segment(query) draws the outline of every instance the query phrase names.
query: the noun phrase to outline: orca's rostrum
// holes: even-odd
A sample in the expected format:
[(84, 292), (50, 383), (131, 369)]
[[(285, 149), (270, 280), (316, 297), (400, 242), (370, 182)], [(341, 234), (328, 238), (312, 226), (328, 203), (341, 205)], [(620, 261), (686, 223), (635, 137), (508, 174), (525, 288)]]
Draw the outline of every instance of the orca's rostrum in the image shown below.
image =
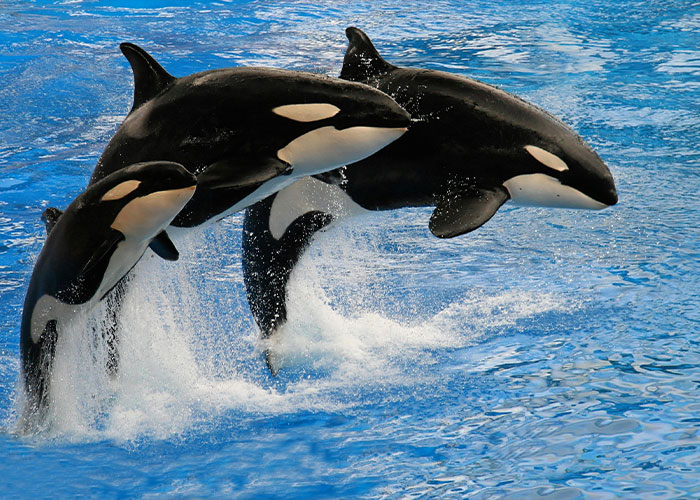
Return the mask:
[(561, 121), (537, 107), (496, 87), (466, 77), (439, 71), (397, 67), (383, 60), (365, 33), (356, 28), (347, 28), (349, 43), (340, 78), (375, 86), (392, 97), (412, 115), (414, 121), (407, 134), (368, 158), (333, 172), (301, 180), (247, 210), (243, 230), (243, 269), (248, 301), (263, 336), (268, 337), (286, 321), (286, 288), (291, 272), (315, 233), (336, 219), (370, 210), (385, 210), (414, 206), (434, 206), (429, 225), (431, 232), (441, 238), (451, 238), (474, 230), (487, 222), (508, 199), (516, 203), (541, 206), (600, 209), (617, 203), (617, 195), (612, 175), (603, 161), (583, 139)]

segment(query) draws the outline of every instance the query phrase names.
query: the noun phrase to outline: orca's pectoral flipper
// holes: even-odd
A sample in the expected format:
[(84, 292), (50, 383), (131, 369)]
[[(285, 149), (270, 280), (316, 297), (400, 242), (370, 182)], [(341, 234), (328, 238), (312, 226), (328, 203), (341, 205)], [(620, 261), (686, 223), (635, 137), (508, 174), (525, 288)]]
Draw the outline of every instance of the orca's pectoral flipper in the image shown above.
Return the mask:
[(47, 234), (48, 235), (56, 224), (59, 219), (63, 213), (60, 209), (53, 207), (49, 207), (42, 212), (41, 220), (44, 222)]
[(207, 166), (197, 177), (198, 189), (233, 189), (257, 186), (279, 175), (284, 175), (290, 173), (292, 168), (290, 164), (276, 158), (267, 157), (263, 158), (241, 158), (220, 160)]
[(383, 59), (376, 49), (368, 36), (361, 30), (355, 27), (348, 27), (345, 32), (349, 42), (344, 59), (342, 68), (340, 78), (345, 80), (363, 82), (382, 75), (390, 71), (396, 67)]
[(161, 231), (151, 242), (149, 245), (152, 251), (165, 260), (176, 261), (179, 259), (179, 253), (173, 242), (165, 231)]
[(171, 75), (149, 54), (142, 48), (134, 44), (125, 42), (120, 44), (120, 49), (131, 65), (134, 76), (134, 100), (132, 110), (133, 111), (162, 91), (167, 86), (177, 78)]
[(96, 268), (102, 264), (106, 268), (108, 264), (114, 248), (118, 244), (125, 239), (124, 234), (114, 229), (110, 229), (108, 237), (97, 247), (81, 270), (79, 274), (83, 276), (87, 276)]
[(450, 194), (438, 203), (430, 219), (429, 228), (434, 235), (441, 238), (450, 238), (470, 232), (478, 228), (490, 219), (508, 199), (508, 195), (504, 188), (496, 187), (494, 188), (477, 188)]
[(248, 157), (222, 159), (207, 166), (197, 175), (197, 189), (190, 202), (173, 221), (172, 225), (179, 227), (190, 227), (202, 224), (211, 218), (211, 214), (221, 213), (232, 207), (249, 195), (267, 181), (281, 175), (290, 173), (292, 167), (287, 163), (276, 158), (266, 157), (260, 158)]

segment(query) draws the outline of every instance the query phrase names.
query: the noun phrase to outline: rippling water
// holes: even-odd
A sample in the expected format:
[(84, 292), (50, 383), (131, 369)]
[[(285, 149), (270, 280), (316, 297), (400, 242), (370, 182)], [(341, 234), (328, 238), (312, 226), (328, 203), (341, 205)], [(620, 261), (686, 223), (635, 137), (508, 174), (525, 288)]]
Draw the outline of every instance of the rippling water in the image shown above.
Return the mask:
[[(700, 496), (700, 298), (700, 202), (700, 3), (691, 1), (379, 2), (227, 2), (199, 3), (110, 1), (10, 2), (0, 4), (0, 478), (0, 497), (202, 497), (283, 498), (336, 497), (533, 498), (695, 498)], [(276, 379), (268, 375), (260, 354), (262, 347), (245, 301), (240, 268), (240, 214), (180, 242), (182, 260), (176, 264), (147, 259), (141, 263), (122, 320), (123, 367), (117, 380), (108, 380), (97, 367), (104, 353), (79, 337), (67, 342), (57, 365), (56, 429), (29, 439), (15, 435), (19, 324), (25, 289), (45, 234), (38, 217), (46, 206), (66, 206), (85, 186), (98, 156), (131, 106), (131, 73), (117, 46), (122, 40), (142, 44), (174, 75), (233, 65), (264, 65), (338, 75), (346, 43), (342, 30), (351, 24), (364, 28), (390, 62), (471, 75), (520, 95), (564, 119), (596, 147), (615, 175), (621, 203), (601, 213), (506, 207), (484, 227), (467, 236), (447, 241), (434, 239), (426, 228), (430, 210), (414, 209), (373, 215), (322, 234), (303, 260), (290, 285), (290, 320), (273, 347), (286, 366)]]

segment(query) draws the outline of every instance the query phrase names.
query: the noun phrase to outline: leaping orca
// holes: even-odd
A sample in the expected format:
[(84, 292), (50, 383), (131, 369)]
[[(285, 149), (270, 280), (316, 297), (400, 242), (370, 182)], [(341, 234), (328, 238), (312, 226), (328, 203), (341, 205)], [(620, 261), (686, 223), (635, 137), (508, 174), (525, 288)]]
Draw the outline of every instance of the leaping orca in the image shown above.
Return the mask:
[(410, 123), (410, 116), (386, 94), (368, 85), (302, 72), (260, 68), (242, 67), (207, 71), (180, 78), (173, 77), (145, 51), (136, 45), (123, 43), (120, 48), (130, 63), (134, 74), (134, 100), (132, 109), (111, 140), (97, 163), (91, 182), (133, 163), (147, 161), (176, 161), (198, 177), (198, 189), (193, 198), (172, 223), (177, 227), (194, 227), (242, 209), (292, 183), (298, 178), (327, 171), (367, 157), (401, 136)]
[[(321, 173), (367, 157), (404, 134), (411, 121), (409, 115), (386, 94), (368, 85), (304, 72), (245, 67), (211, 70), (179, 78), (172, 76), (146, 51), (132, 43), (122, 43), (119, 47), (130, 63), (134, 77), (134, 95), (132, 108), (102, 154), (91, 177), (91, 184), (134, 163), (152, 161), (172, 161), (180, 164), (197, 177), (197, 189), (191, 200), (171, 222), (171, 227), (190, 228), (223, 218), (264, 198), (304, 176)], [(115, 341), (116, 320), (125, 286), (121, 283), (110, 313), (112, 320), (104, 334)], [(117, 359), (115, 350), (109, 366), (116, 371)], [(150, 247), (158, 253), (157, 240)]]
[(428, 226), (435, 236), (449, 238), (473, 231), (489, 220), (506, 201), (543, 206), (600, 209), (617, 203), (617, 195), (612, 175), (603, 161), (577, 133), (550, 114), (498, 88), (469, 78), (440, 71), (397, 67), (383, 60), (364, 31), (351, 27), (346, 30), (349, 42), (340, 78), (369, 84), (387, 93), (411, 114), (415, 122), (404, 136), (369, 158), (333, 172), (301, 180), (247, 210), (244, 221), (242, 251), (244, 278), (249, 305), (264, 338), (271, 336), (286, 320), (286, 288), (291, 272), (315, 233), (334, 220), (370, 210), (385, 210), (416, 206), (435, 206)]
[(42, 423), (50, 400), (50, 380), (56, 343), (76, 317), (92, 309), (137, 263), (149, 245), (164, 259), (177, 260), (178, 252), (164, 230), (195, 193), (197, 179), (180, 164), (169, 162), (144, 162), (125, 167), (92, 184), (70, 204), (62, 214), (56, 209), (48, 209), (44, 214), (48, 235), (36, 262), (25, 299), (21, 324), (20, 345), (26, 400), (21, 423), (27, 431)]

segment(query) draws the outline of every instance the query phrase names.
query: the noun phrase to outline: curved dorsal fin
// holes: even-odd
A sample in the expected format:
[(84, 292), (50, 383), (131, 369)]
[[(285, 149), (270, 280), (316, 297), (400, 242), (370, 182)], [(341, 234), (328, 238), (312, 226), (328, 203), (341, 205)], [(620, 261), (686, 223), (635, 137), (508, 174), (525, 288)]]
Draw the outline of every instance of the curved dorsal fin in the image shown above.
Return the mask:
[(121, 50), (126, 57), (131, 65), (134, 76), (134, 102), (132, 107), (132, 111), (136, 109), (159, 93), (175, 79), (151, 56), (146, 51), (134, 44), (128, 43), (123, 43), (119, 45)]
[(60, 209), (53, 207), (48, 207), (42, 214), (41, 219), (45, 224), (46, 231), (47, 235), (49, 234), (63, 213)]
[(366, 81), (370, 79), (381, 75), (393, 69), (395, 67), (383, 59), (376, 49), (367, 35), (360, 29), (354, 27), (350, 27), (345, 30), (349, 43), (344, 59), (343, 66), (341, 71), (340, 78), (352, 81)]

